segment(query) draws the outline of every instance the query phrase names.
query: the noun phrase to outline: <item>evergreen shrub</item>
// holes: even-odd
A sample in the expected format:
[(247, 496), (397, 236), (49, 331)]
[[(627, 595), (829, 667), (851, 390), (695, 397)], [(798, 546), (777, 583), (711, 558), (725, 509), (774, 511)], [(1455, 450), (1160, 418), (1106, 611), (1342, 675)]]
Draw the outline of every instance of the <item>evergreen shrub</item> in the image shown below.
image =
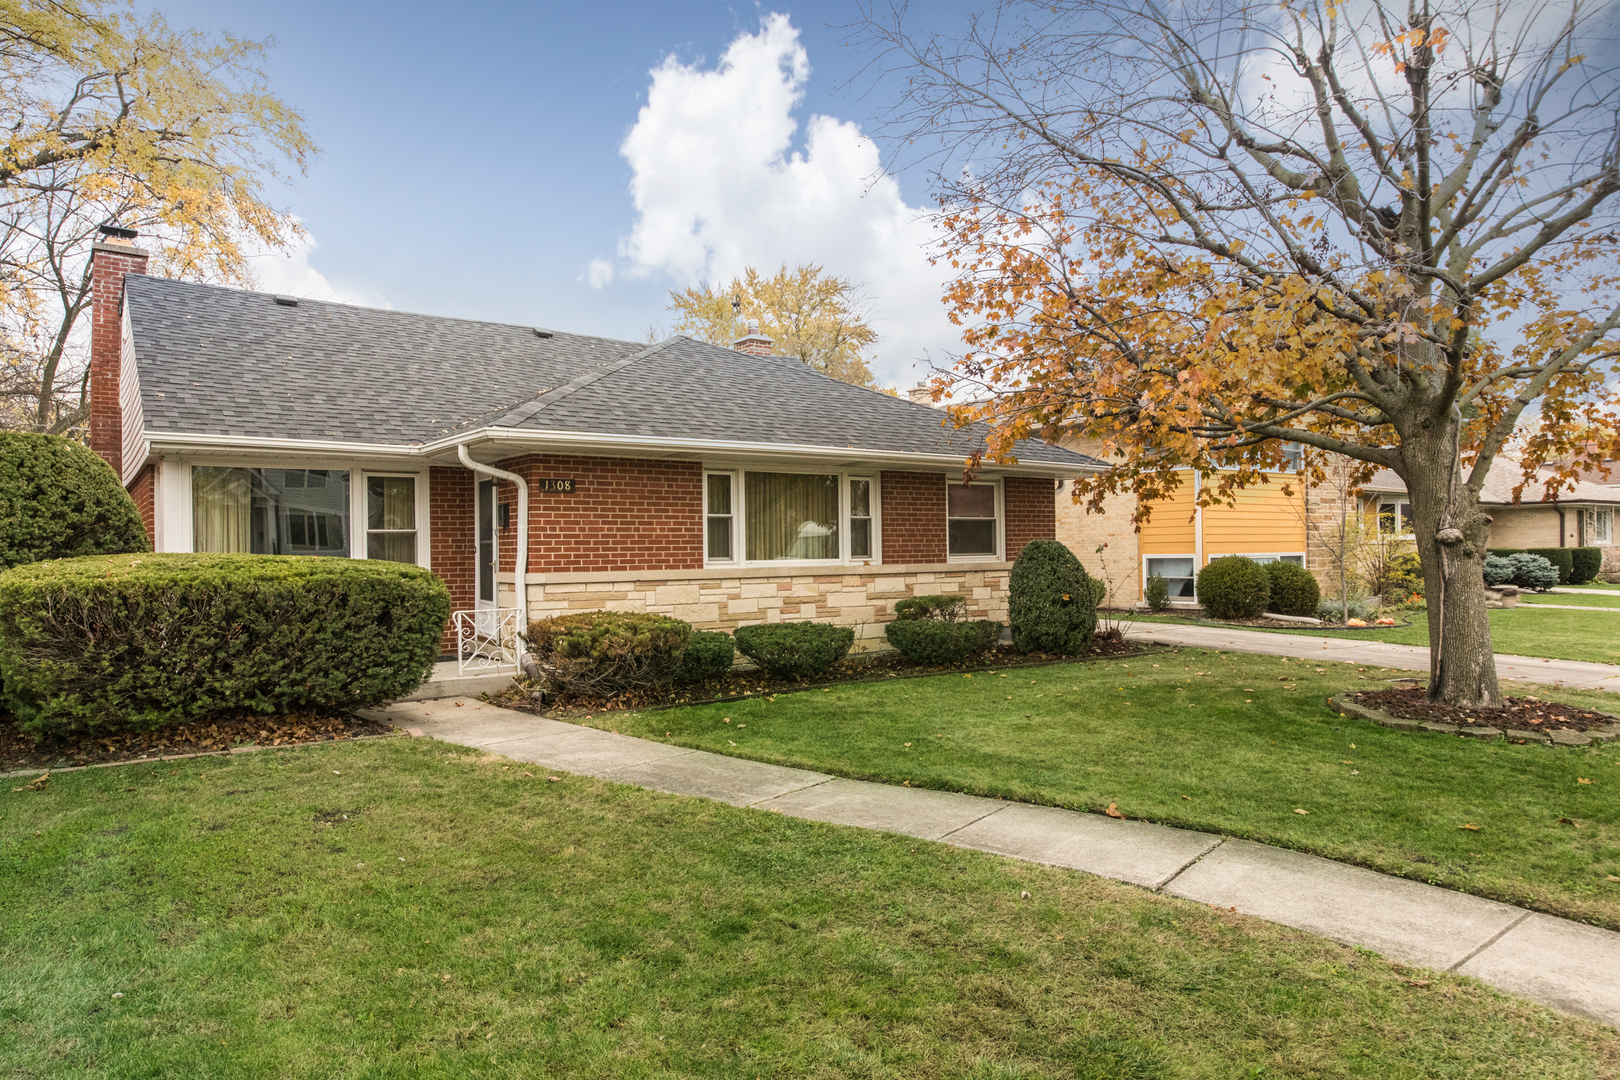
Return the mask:
[(1550, 561), (1539, 555), (1526, 552), (1522, 552), (1508, 556), (1508, 562), (1512, 565), (1514, 573), (1511, 583), (1520, 587), (1543, 591), (1555, 587), (1559, 582), (1559, 571)]
[(1598, 547), (1581, 547), (1572, 549), (1572, 570), (1570, 576), (1570, 584), (1583, 584), (1593, 581), (1602, 568), (1602, 549)]
[(1558, 584), (1569, 584), (1573, 575), (1574, 561), (1573, 553), (1575, 549), (1551, 547), (1526, 549), (1528, 554), (1536, 555), (1545, 559), (1557, 569), (1559, 577)]
[(954, 664), (993, 646), (999, 637), (1002, 623), (990, 620), (948, 621), (936, 619), (897, 619), (886, 626), (886, 640), (909, 660), (924, 664)]
[(1041, 652), (1063, 655), (1082, 654), (1090, 645), (1097, 629), (1097, 603), (1092, 581), (1069, 547), (1055, 540), (1040, 539), (1029, 542), (1020, 552), (1009, 575), (1009, 612), (1014, 646), (1020, 653)]
[(0, 569), (43, 560), (103, 554), (144, 552), (150, 550), (138, 509), (110, 466), (86, 446), (52, 434), (0, 433)]
[(1144, 596), (1147, 604), (1151, 611), (1158, 613), (1168, 610), (1171, 606), (1168, 583), (1161, 575), (1153, 574), (1148, 580), (1144, 590)]
[(1266, 610), (1279, 614), (1294, 616), (1315, 616), (1320, 597), (1320, 588), (1315, 576), (1302, 566), (1289, 562), (1275, 561), (1264, 566), (1268, 581), (1270, 600)]
[(894, 608), (896, 619), (904, 621), (925, 620), (941, 620), (947, 622), (963, 621), (967, 613), (966, 597), (959, 595), (931, 595), (903, 599), (896, 602)]
[(6, 702), (23, 729), (40, 735), (147, 729), (219, 716), (344, 709), (380, 704), (414, 690), (432, 670), (451, 605), (446, 587), (427, 570), (399, 563), (334, 558), (220, 554), (123, 554), (29, 563), (0, 574), (0, 662)]
[(1514, 567), (1511, 559), (1492, 554), (1485, 558), (1483, 564), (1483, 577), (1485, 585), (1492, 588), (1511, 583), (1514, 576)]
[(1218, 619), (1254, 618), (1264, 613), (1270, 598), (1269, 577), (1264, 567), (1247, 557), (1235, 555), (1214, 560), (1198, 571), (1195, 586), (1198, 601), (1211, 616)]
[(740, 627), (734, 634), (737, 650), (767, 672), (778, 677), (804, 679), (822, 674), (847, 655), (853, 644), (855, 631), (850, 627), (808, 622), (763, 624)]
[(553, 690), (565, 697), (606, 697), (633, 690), (650, 690), (673, 683), (693, 631), (689, 623), (663, 615), (606, 611), (591, 611), (533, 621), (523, 636), (542, 675)]
[(735, 643), (729, 634), (716, 631), (693, 631), (680, 658), (674, 680), (679, 684), (688, 685), (721, 677), (732, 669), (735, 653)]

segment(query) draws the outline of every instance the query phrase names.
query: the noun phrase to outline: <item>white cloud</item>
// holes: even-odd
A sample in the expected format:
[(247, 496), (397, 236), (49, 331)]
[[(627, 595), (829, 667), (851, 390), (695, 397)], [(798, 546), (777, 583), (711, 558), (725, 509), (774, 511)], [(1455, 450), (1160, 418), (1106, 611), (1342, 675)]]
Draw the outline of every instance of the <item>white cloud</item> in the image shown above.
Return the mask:
[(767, 15), (758, 33), (737, 36), (712, 70), (667, 59), (652, 71), (647, 101), (620, 150), (634, 171), (631, 189), (638, 220), (620, 248), (630, 276), (665, 275), (681, 284), (727, 281), (749, 265), (767, 271), (809, 261), (865, 286), (880, 339), (874, 368), (882, 382), (914, 383), (913, 362), (929, 352), (938, 363), (947, 351), (960, 351), (960, 337), (947, 320), (941, 300), (946, 269), (929, 265), (927, 250), (938, 237), (927, 210), (907, 205), (894, 178), (882, 172), (878, 149), (855, 124), (819, 114), (809, 117), (803, 152), (791, 149), (799, 125), (791, 113), (801, 103), (810, 71), (808, 55), (785, 14)]
[(385, 308), (393, 306), (379, 294), (336, 287), (319, 271), (310, 264), (310, 256), (319, 246), (315, 238), (307, 233), (287, 253), (263, 252), (250, 256), (258, 290), (310, 299)]
[(615, 275), (614, 267), (610, 260), (600, 258), (591, 260), (583, 277), (592, 289), (599, 290), (611, 283)]

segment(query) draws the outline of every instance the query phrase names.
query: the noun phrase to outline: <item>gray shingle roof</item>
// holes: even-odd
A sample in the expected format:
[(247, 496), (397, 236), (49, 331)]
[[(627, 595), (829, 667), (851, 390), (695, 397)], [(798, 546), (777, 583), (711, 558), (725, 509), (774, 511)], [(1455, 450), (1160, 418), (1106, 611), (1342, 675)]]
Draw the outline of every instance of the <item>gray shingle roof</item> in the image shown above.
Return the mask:
[[(833, 380), (793, 358), (755, 356), (677, 336), (654, 346), (559, 332), (545, 339), (528, 327), (405, 313), (303, 299), (294, 307), (278, 305), (269, 294), (131, 275), (126, 285), (147, 432), (268, 438), (299, 438), (393, 445), (423, 444), (456, 433), (494, 427), (693, 440), (832, 447), (891, 453), (967, 455), (983, 444), (982, 429), (951, 430), (938, 410)], [(1031, 440), (1016, 450), (1023, 462), (1085, 467), (1094, 459)]]

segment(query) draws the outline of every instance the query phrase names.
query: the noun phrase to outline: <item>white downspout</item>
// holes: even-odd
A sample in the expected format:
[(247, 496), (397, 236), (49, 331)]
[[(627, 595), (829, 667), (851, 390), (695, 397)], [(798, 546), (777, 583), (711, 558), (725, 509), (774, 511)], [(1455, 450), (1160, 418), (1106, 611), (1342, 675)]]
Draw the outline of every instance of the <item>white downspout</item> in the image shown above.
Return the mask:
[(512, 483), (517, 487), (518, 497), (517, 547), (515, 561), (516, 601), (519, 623), (519, 633), (515, 645), (516, 661), (521, 672), (524, 659), (525, 648), (522, 634), (528, 629), (526, 575), (529, 547), (528, 540), (529, 518), (528, 506), (529, 488), (525, 479), (519, 475), (475, 461), (470, 455), (465, 444), (457, 444), (457, 452), (461, 463), (472, 471)]

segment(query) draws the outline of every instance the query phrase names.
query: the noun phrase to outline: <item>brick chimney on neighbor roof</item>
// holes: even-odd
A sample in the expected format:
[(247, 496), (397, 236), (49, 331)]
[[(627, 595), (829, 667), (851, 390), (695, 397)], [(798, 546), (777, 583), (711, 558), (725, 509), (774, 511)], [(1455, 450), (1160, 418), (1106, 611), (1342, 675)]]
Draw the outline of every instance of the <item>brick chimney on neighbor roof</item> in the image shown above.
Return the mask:
[(774, 348), (774, 340), (760, 333), (758, 321), (751, 320), (748, 324), (747, 333), (733, 342), (733, 349), (752, 355), (763, 356), (772, 355)]
[(127, 274), (146, 274), (148, 253), (135, 246), (136, 230), (103, 224), (100, 240), (93, 245), (91, 270), (92, 312), (89, 400), (90, 448), (107, 461), (122, 480), (123, 419), (120, 391), (124, 280)]

